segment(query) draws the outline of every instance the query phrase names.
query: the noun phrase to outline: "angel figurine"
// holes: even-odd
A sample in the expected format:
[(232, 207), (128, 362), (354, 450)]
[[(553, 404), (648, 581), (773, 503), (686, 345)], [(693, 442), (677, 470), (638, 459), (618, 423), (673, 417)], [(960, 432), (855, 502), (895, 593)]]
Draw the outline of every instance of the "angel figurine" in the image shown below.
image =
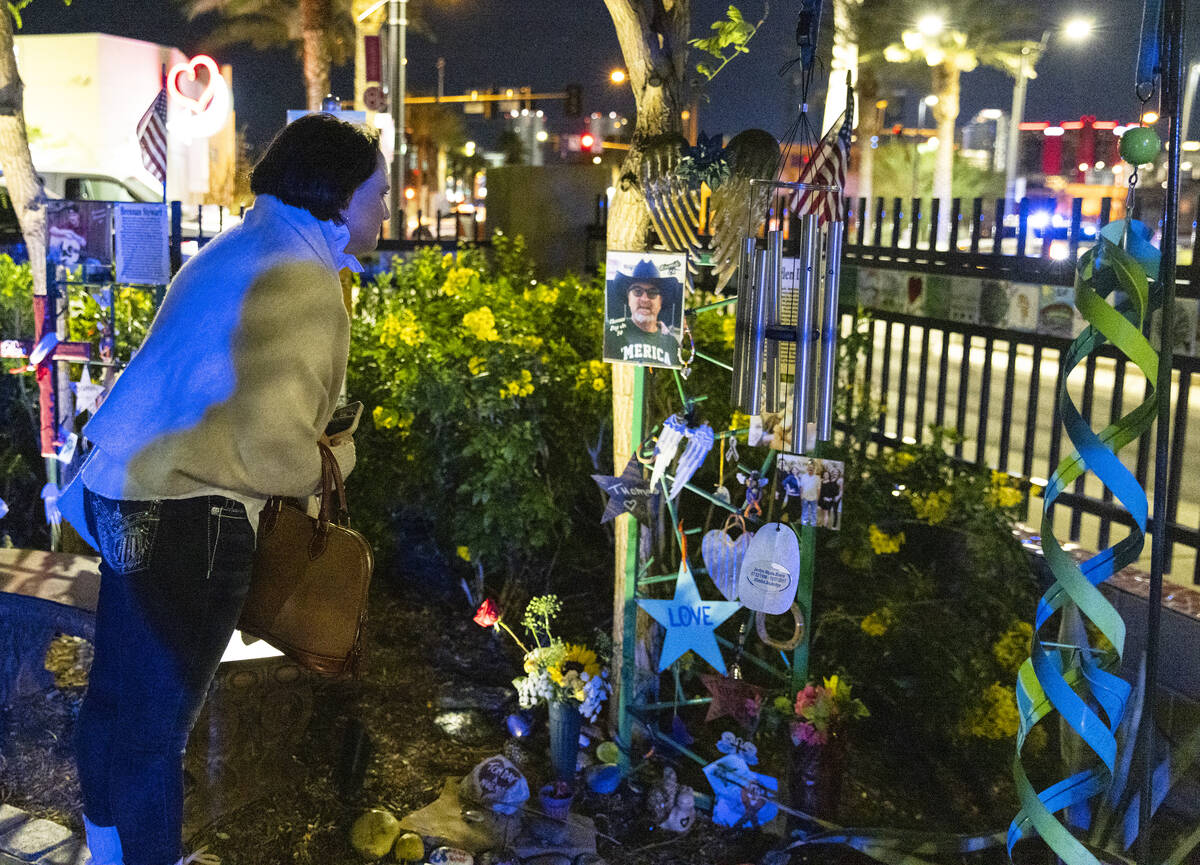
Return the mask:
[(748, 473), (738, 472), (736, 479), (746, 487), (744, 504), (742, 510), (743, 516), (749, 516), (752, 509), (756, 516), (762, 517), (761, 499), (763, 492), (763, 480), (760, 472), (755, 470)]

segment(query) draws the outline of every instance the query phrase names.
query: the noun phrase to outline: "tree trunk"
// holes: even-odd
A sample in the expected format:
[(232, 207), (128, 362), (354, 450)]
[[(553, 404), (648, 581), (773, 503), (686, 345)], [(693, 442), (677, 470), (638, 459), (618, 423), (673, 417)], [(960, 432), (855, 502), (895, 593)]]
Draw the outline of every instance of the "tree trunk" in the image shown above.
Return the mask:
[(858, 217), (860, 221), (870, 218), (873, 206), (873, 168), (875, 151), (871, 139), (879, 134), (881, 127), (881, 111), (875, 106), (880, 94), (879, 81), (874, 69), (868, 65), (860, 68), (856, 96), (858, 103), (858, 120), (854, 150), (856, 157), (852, 166), (856, 184), (853, 193), (856, 199), (865, 199), (865, 211)]
[(932, 191), (933, 197), (942, 201), (937, 236), (940, 243), (945, 243), (948, 238), (950, 203), (952, 198), (953, 158), (955, 147), (955, 124), (959, 113), (960, 73), (952, 58), (932, 68), (932, 84), (939, 101), (931, 108), (938, 129), (938, 147), (936, 151)]
[(330, 84), (330, 55), (328, 43), (328, 36), (331, 17), (331, 0), (301, 0), (300, 9), (303, 46), (303, 70), (305, 79), (307, 108), (311, 111), (320, 110), (322, 101), (329, 92)]
[[(823, 135), (838, 122), (846, 106), (845, 72), (850, 71), (852, 83), (857, 87), (859, 75), (859, 49), (858, 40), (852, 24), (852, 8), (862, 5), (862, 0), (832, 0), (834, 27), (832, 56), (821, 131)], [(857, 114), (862, 117), (863, 107), (860, 103)]]
[[(636, 106), (635, 130), (608, 213), (607, 249), (642, 251), (650, 244), (650, 217), (638, 177), (646, 143), (657, 135), (681, 132), (687, 44), (691, 17), (690, 0), (604, 0), (616, 30)], [(612, 365), (614, 473), (620, 475), (643, 431), (632, 431), (636, 366), (618, 363)], [(622, 515), (615, 520), (614, 643), (614, 690), (619, 691), (623, 686), (620, 663), (624, 653), (624, 634), (620, 624), (624, 616), (625, 572), (629, 515)], [(617, 727), (619, 699), (610, 700), (610, 716)]]
[(12, 19), (6, 9), (0, 12), (0, 168), (3, 172), (11, 202), (19, 222), (30, 260), (34, 294), (44, 296), (46, 292), (46, 221), (45, 196), (35, 172), (29, 148), (27, 132), (23, 114), (23, 84), (19, 76), (15, 58)]

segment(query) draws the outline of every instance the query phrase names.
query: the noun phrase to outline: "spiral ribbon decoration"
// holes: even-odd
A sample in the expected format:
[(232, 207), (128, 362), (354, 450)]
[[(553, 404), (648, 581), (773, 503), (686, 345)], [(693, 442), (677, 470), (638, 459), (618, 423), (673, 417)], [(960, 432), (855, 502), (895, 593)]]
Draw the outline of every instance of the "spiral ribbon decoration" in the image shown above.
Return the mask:
[[(1109, 786), (1117, 757), (1117, 731), (1131, 691), (1130, 685), (1113, 672), (1119, 668), (1125, 640), (1125, 623), (1097, 585), (1138, 559), (1144, 544), (1148, 509), (1147, 493), (1115, 454), (1142, 435), (1155, 420), (1158, 355), (1141, 331), (1147, 315), (1161, 302), (1148, 285), (1158, 277), (1159, 252), (1149, 242), (1150, 231), (1145, 225), (1130, 220), (1111, 223), (1100, 232), (1096, 245), (1079, 259), (1075, 278), (1076, 305), (1088, 325), (1063, 355), (1058, 409), (1074, 451), (1059, 463), (1045, 489), (1041, 536), (1044, 557), (1055, 581), (1038, 603), (1030, 656), (1019, 670), (1016, 691), (1019, 725), (1013, 775), (1022, 807), (1010, 825), (1007, 844), (1010, 857), (1017, 840), (1035, 833), (1068, 865), (1101, 865), (1095, 855), (1053, 814), (1089, 800)], [(1134, 526), (1122, 540), (1078, 564), (1062, 547), (1054, 535), (1051, 508), (1058, 495), (1087, 471), (1092, 471), (1134, 519)], [(1065, 382), (1072, 369), (1107, 342), (1139, 368), (1150, 386), (1144, 402), (1098, 433), (1093, 431), (1072, 402)], [(1095, 755), (1094, 764), (1038, 792), (1024, 770), (1021, 754), (1027, 737), (1037, 723), (1055, 710)], [(1038, 631), (1056, 613), (1072, 605), (1097, 628), (1112, 648), (1044, 646)]]

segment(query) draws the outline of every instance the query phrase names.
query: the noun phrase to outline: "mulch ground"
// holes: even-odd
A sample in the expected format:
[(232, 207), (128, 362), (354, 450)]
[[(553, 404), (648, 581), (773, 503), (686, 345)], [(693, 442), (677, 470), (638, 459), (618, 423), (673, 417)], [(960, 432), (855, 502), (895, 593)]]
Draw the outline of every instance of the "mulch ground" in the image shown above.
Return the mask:
[[(501, 715), (495, 714), (466, 742), (446, 734), (436, 723), (439, 694), (460, 684), (505, 685), (515, 673), (515, 659), (491, 633), (472, 624), (466, 600), (432, 609), (401, 599), (378, 580), (372, 597), (368, 671), (357, 683), (313, 679), (313, 715), (293, 758), (298, 768), (294, 784), (222, 815), (192, 833), (190, 848), (205, 845), (227, 865), (279, 865), (286, 862), (337, 865), (364, 862), (347, 841), (350, 825), (366, 808), (384, 808), (401, 817), (436, 800), (448, 776), (461, 776), (480, 760), (502, 751), (507, 737)], [(81, 831), (79, 792), (71, 747), (74, 724), (83, 690), (80, 686), (21, 696), (0, 715), (0, 800)], [(597, 850), (612, 865), (666, 865), (670, 863), (735, 863), (756, 861), (780, 839), (757, 832), (716, 829), (701, 816), (687, 835), (668, 836), (647, 827), (640, 797), (630, 794), (577, 800), (578, 810), (593, 816), (601, 833)], [(366, 768), (356, 776), (344, 746), (348, 731), (356, 722), (367, 732)], [(530, 786), (546, 773), (544, 730), (538, 730), (528, 744)], [(829, 852), (818, 861), (836, 861), (847, 854)]]

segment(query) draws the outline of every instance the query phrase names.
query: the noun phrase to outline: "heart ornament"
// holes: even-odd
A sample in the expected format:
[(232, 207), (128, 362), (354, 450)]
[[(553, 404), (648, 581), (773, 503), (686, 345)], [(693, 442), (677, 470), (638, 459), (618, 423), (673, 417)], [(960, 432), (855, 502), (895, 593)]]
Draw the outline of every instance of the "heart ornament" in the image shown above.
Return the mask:
[[(701, 544), (701, 556), (709, 576), (725, 598), (730, 601), (737, 600), (738, 577), (742, 562), (750, 545), (753, 533), (748, 530), (740, 513), (729, 517), (724, 528), (711, 530), (704, 535)], [(729, 536), (729, 529), (735, 525), (740, 526), (741, 531), (736, 539)]]
[(785, 524), (774, 522), (761, 526), (752, 539), (740, 567), (738, 579), (738, 597), (741, 603), (748, 608), (768, 614), (779, 614), (789, 610), (796, 598), (800, 560), (798, 539), (794, 531)]
[[(172, 68), (168, 77), (168, 85), (171, 96), (195, 115), (203, 114), (212, 104), (217, 94), (219, 78), (223, 84), (219, 68), (213, 59), (205, 55), (199, 55), (189, 61), (178, 63)], [(207, 73), (207, 82), (198, 99), (183, 93), (180, 89), (180, 84), (183, 79), (195, 83), (198, 79), (198, 71), (202, 67)]]

